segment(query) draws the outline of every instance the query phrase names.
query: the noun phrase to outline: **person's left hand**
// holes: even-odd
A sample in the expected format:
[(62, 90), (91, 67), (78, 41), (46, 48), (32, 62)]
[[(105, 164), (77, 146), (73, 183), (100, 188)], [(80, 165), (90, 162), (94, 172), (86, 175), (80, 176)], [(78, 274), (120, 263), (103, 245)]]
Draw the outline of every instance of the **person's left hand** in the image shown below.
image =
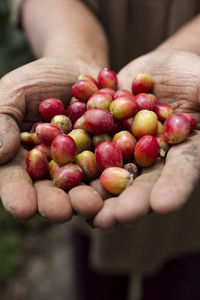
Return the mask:
[[(145, 215), (151, 210), (159, 214), (165, 214), (178, 209), (186, 202), (194, 189), (199, 179), (200, 173), (200, 91), (200, 57), (196, 55), (186, 52), (168, 51), (154, 51), (133, 61), (121, 70), (118, 75), (119, 81), (119, 88), (123, 88), (130, 89), (133, 78), (140, 73), (147, 73), (151, 74), (154, 80), (154, 92), (160, 103), (165, 103), (169, 104), (174, 108), (175, 112), (188, 112), (194, 115), (196, 122), (196, 130), (186, 141), (170, 148), (166, 158), (166, 162), (158, 160), (155, 165), (150, 168), (143, 169), (141, 175), (136, 178), (133, 184), (129, 187), (117, 197), (110, 197), (104, 202), (104, 206), (94, 218), (94, 224), (103, 229), (110, 229), (114, 227), (116, 223), (125, 224), (132, 224), (137, 219)], [(95, 189), (100, 190), (97, 181), (95, 183)], [(73, 189), (69, 196), (73, 198)]]

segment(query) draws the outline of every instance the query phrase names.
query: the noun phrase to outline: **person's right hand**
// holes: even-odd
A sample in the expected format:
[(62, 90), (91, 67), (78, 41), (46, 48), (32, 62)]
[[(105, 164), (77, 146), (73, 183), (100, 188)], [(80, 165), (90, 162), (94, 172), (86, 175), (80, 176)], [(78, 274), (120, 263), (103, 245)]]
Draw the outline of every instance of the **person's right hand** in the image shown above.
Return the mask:
[[(51, 180), (40, 180), (33, 183), (26, 170), (25, 159), (27, 152), (20, 144), (20, 131), (26, 131), (30, 129), (35, 122), (41, 120), (38, 109), (40, 103), (43, 99), (53, 97), (59, 98), (66, 104), (70, 97), (71, 93), (71, 88), (79, 74), (84, 73), (92, 74), (96, 75), (99, 70), (96, 66), (94, 67), (78, 62), (69, 63), (69, 59), (65, 59), (65, 57), (45, 57), (21, 67), (5, 75), (0, 81), (0, 179), (0, 196), (5, 209), (15, 217), (21, 219), (27, 219), (33, 216), (37, 211), (54, 222), (60, 223), (66, 221), (72, 217), (73, 209), (68, 194), (62, 190), (55, 187)], [(104, 202), (100, 199), (100, 207)], [(89, 192), (94, 192), (90, 187)], [(85, 192), (88, 198), (88, 191)]]

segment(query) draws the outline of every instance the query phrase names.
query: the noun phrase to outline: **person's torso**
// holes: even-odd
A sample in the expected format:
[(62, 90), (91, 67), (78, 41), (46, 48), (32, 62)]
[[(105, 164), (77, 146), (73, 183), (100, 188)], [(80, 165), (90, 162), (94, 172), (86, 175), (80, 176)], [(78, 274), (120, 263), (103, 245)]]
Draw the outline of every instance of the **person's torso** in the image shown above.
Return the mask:
[(116, 70), (118, 70), (133, 59), (152, 50), (184, 24), (200, 12), (200, 0), (84, 0), (96, 14), (104, 27), (108, 37), (110, 45), (110, 58), (111, 66)]

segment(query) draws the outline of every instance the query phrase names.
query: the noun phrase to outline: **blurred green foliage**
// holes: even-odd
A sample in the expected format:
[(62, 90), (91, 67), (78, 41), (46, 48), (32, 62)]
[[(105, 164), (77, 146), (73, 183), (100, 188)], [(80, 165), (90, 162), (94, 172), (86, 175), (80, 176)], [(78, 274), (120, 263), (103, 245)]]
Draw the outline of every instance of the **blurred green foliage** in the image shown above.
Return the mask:
[(29, 62), (34, 59), (33, 55), (23, 32), (11, 24), (10, 25), (9, 18), (10, 14), (9, 13), (8, 0), (0, 0), (0, 77), (1, 77), (8, 72), (24, 64)]
[(1, 243), (0, 241), (0, 280), (5, 282), (5, 281), (9, 279), (16, 269), (21, 264), (23, 256), (22, 255), (21, 249), (20, 236), (18, 232), (14, 230), (7, 230), (5, 234), (0, 234)]
[(44, 229), (49, 228), (50, 222), (42, 217), (37, 215), (28, 221), (20, 221), (15, 219), (10, 215), (6, 212), (1, 203), (0, 204), (0, 281), (4, 282), (10, 278), (15, 272), (17, 268), (24, 264), (24, 259), (24, 244), (23, 246), (24, 237), (27, 233), (36, 232), (42, 231), (44, 234)]
[[(23, 264), (24, 258), (24, 250), (23, 245), (24, 233), (39, 230), (45, 226), (51, 224), (46, 220), (38, 215), (29, 221), (25, 222), (17, 221), (4, 210), (0, 203), (0, 282), (4, 282), (12, 276), (17, 268)], [(10, 24), (9, 19), (9, 13), (8, 0), (0, 0), (0, 78), (7, 73), (20, 66), (34, 60), (34, 57), (22, 30), (19, 29)]]

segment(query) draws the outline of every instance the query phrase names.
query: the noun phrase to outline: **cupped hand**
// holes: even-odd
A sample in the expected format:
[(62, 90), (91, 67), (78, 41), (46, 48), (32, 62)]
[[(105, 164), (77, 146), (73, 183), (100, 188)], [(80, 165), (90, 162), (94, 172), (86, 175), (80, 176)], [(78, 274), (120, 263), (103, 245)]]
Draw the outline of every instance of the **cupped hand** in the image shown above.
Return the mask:
[(38, 109), (40, 103), (43, 99), (55, 97), (61, 99), (66, 105), (70, 98), (71, 92), (71, 88), (79, 74), (84, 73), (96, 75), (99, 70), (96, 66), (89, 66), (83, 63), (77, 62), (69, 63), (69, 59), (65, 59), (65, 57), (47, 57), (35, 61), (19, 68), (5, 75), (0, 81), (0, 179), (0, 194), (3, 205), (7, 211), (17, 218), (22, 219), (27, 219), (31, 217), (38, 211), (42, 215), (57, 223), (63, 222), (71, 218), (73, 212), (73, 208), (68, 194), (62, 190), (55, 187), (50, 180), (44, 180), (33, 182), (26, 171), (25, 160), (27, 152), (20, 144), (20, 131), (26, 131), (30, 129), (35, 122), (41, 120)]
[[(69, 195), (56, 187), (48, 180), (38, 181), (33, 184), (24, 165), (26, 152), (23, 148), (19, 148), (19, 127), (23, 130), (30, 128), (33, 123), (39, 120), (38, 107), (41, 100), (48, 97), (56, 97), (67, 101), (71, 92), (71, 87), (77, 76), (81, 73), (86, 73), (85, 68), (81, 69), (75, 65), (71, 66), (65, 64), (63, 58), (45, 58), (18, 69), (1, 79), (0, 84), (1, 103), (0, 108), (0, 138), (1, 142), (0, 155), (0, 163), (11, 161), (0, 166), (0, 194), (5, 208), (16, 217), (24, 219), (29, 218), (37, 212), (55, 222), (60, 223), (70, 219), (74, 209), (86, 219), (94, 218), (94, 225), (103, 229), (112, 229), (116, 223), (129, 224), (153, 210), (158, 213), (166, 213), (178, 209), (188, 199), (198, 180), (200, 167), (199, 158), (199, 150), (200, 144), (199, 139), (200, 117), (199, 112), (200, 90), (200, 58), (192, 53), (169, 51), (155, 51), (135, 60), (122, 69), (118, 75), (120, 88), (130, 89), (133, 77), (142, 72), (150, 73), (154, 79), (154, 92), (161, 103), (168, 103), (178, 112), (190, 112), (195, 116), (197, 124), (195, 133), (188, 138), (186, 142), (172, 147), (168, 153), (165, 164), (162, 160), (158, 160), (156, 164), (150, 168), (144, 169), (141, 175), (134, 181), (133, 185), (128, 188), (118, 197), (113, 197), (104, 191), (97, 180), (88, 186), (79, 186), (71, 190)], [(88, 69), (87, 73), (92, 74), (93, 69)], [(10, 160), (15, 153), (14, 159)]]
[(120, 88), (130, 89), (133, 78), (139, 73), (147, 73), (151, 74), (154, 80), (154, 92), (160, 103), (165, 103), (169, 104), (174, 108), (175, 112), (189, 112), (196, 118), (196, 130), (186, 141), (170, 148), (165, 161), (159, 160), (151, 168), (143, 169), (141, 175), (136, 178), (133, 184), (129, 187), (117, 197), (109, 198), (104, 202), (104, 206), (96, 216), (94, 220), (95, 225), (104, 229), (110, 229), (114, 227), (116, 223), (125, 224), (131, 224), (152, 210), (159, 214), (166, 214), (178, 209), (187, 201), (197, 185), (200, 175), (200, 70), (200, 57), (196, 55), (186, 52), (157, 50), (135, 60), (130, 63), (120, 71), (118, 75)]

